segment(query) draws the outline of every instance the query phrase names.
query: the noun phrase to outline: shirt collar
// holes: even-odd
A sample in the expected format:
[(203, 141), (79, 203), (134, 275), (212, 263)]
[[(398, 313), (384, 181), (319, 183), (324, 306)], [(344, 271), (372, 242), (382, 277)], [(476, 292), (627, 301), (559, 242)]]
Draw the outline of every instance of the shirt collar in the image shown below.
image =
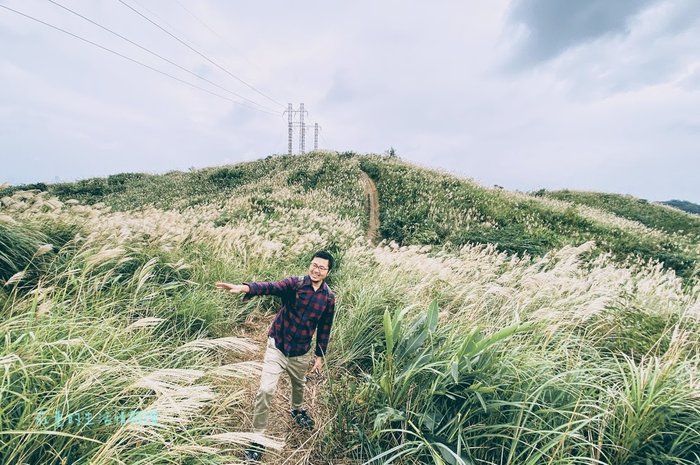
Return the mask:
[[(307, 286), (311, 287), (312, 290), (313, 288), (310, 277), (308, 274), (304, 276), (303, 281), (302, 287)], [(319, 290), (325, 293), (328, 293), (328, 286), (325, 280), (324, 280)]]

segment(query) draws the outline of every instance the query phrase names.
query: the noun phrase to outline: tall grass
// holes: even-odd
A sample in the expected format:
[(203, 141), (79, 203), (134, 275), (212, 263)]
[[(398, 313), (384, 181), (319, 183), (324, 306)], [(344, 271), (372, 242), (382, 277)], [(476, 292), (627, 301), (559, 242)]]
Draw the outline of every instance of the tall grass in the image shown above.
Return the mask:
[[(341, 382), (333, 384), (329, 396), (338, 420), (326, 440), (360, 462), (373, 463), (520, 464), (577, 463), (696, 463), (700, 441), (698, 368), (698, 288), (685, 292), (679, 279), (657, 267), (619, 268), (601, 256), (592, 269), (579, 259), (587, 248), (568, 249), (535, 261), (513, 259), (488, 248), (464, 247), (458, 255), (420, 247), (400, 247), (389, 243), (369, 256), (363, 250), (351, 249), (347, 262), (372, 263), (366, 286), (383, 290), (362, 295), (358, 282), (343, 283), (342, 294), (352, 309), (338, 323), (334, 343), (343, 350), (335, 357)], [(396, 300), (387, 301), (382, 297), (390, 289)]]
[[(305, 440), (313, 463), (574, 464), (697, 464), (700, 439), (700, 330), (700, 286), (687, 283), (659, 263), (616, 260), (610, 252), (596, 253), (593, 241), (555, 247), (539, 256), (513, 255), (494, 244), (409, 245), (386, 241), (375, 247), (365, 242), (361, 224), (352, 218), (363, 205), (341, 185), (333, 185), (329, 170), (358, 163), (353, 157), (316, 157), (306, 166), (272, 158), (263, 165), (281, 175), (274, 179), (229, 169), (200, 173), (227, 192), (219, 198), (178, 199), (177, 209), (128, 208), (147, 187), (148, 177), (126, 177), (109, 200), (115, 208), (57, 199), (41, 193), (18, 192), (4, 200), (0, 217), (3, 277), (0, 283), (0, 334), (4, 335), (0, 352), (0, 463), (190, 463), (219, 464), (236, 462), (242, 445), (252, 439), (280, 445), (248, 434), (251, 390), (256, 388), (258, 366), (249, 341), (230, 337), (252, 315), (267, 318), (277, 305), (270, 297), (242, 303), (212, 288), (217, 280), (236, 282), (304, 273), (312, 251), (330, 247), (340, 259), (331, 283), (337, 295), (337, 311), (323, 378), (314, 401), (318, 430)], [(172, 185), (155, 184), (149, 198), (174, 196), (189, 180), (171, 173)], [(120, 423), (121, 414), (157, 411), (157, 424)], [(77, 414), (109, 415), (113, 420), (77, 424)], [(659, 234), (623, 222), (629, 233), (657, 240)], [(288, 459), (270, 452), (268, 463), (281, 463)], [(600, 222), (618, 221), (601, 215)]]
[[(197, 274), (186, 261), (188, 251), (166, 252), (137, 238), (107, 235), (91, 230), (88, 237), (77, 234), (63, 245), (44, 249), (42, 267), (32, 267), (37, 259), (36, 247), (52, 235), (37, 232), (19, 215), (17, 220), (2, 222), (0, 243), (12, 244), (3, 266), (13, 276), (1, 282), (4, 297), (0, 302), (0, 334), (4, 334), (0, 351), (3, 375), (0, 382), (0, 463), (31, 463), (52, 464), (75, 463), (179, 463), (192, 459), (209, 464), (229, 463), (251, 438), (232, 429), (246, 408), (240, 382), (251, 375), (251, 366), (232, 364), (225, 370), (219, 369), (227, 353), (248, 353), (257, 346), (244, 339), (215, 337), (223, 320), (238, 321), (244, 314), (243, 307), (223, 316), (222, 298), (193, 280)], [(33, 222), (42, 216), (41, 212), (29, 212), (25, 217)], [(75, 217), (59, 215), (52, 220), (75, 221)], [(280, 445), (265, 438), (252, 437), (276, 447)], [(68, 230), (71, 224), (58, 226), (59, 230)], [(33, 270), (31, 283), (28, 275), (27, 270)]]

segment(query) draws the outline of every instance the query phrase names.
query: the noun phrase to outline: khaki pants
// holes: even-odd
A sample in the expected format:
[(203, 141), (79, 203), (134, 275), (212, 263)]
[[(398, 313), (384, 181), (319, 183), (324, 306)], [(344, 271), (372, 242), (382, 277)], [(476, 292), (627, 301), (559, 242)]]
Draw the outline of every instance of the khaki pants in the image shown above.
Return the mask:
[(290, 377), (292, 391), (291, 408), (298, 409), (302, 407), (306, 375), (312, 355), (312, 351), (300, 356), (287, 357), (276, 347), (272, 337), (268, 337), (267, 347), (265, 351), (260, 386), (255, 397), (253, 416), (253, 428), (255, 432), (263, 433), (267, 425), (271, 402), (276, 390), (279, 378), (283, 371), (287, 372)]

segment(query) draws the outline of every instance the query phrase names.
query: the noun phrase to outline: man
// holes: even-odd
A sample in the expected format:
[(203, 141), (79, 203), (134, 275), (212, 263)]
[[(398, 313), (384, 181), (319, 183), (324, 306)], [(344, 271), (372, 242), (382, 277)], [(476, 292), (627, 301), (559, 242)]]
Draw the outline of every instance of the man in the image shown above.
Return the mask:
[[(325, 282), (333, 267), (334, 260), (331, 254), (323, 250), (315, 253), (311, 261), (307, 275), (303, 277), (292, 276), (276, 282), (247, 282), (239, 285), (217, 281), (216, 287), (234, 293), (244, 293), (244, 301), (256, 295), (274, 295), (282, 298), (282, 304), (268, 332), (268, 341), (264, 358), (260, 386), (255, 397), (253, 417), (254, 432), (263, 433), (267, 425), (270, 405), (281, 373), (285, 370), (290, 377), (292, 389), (291, 408), (291, 416), (302, 428), (313, 429), (314, 422), (302, 405), (306, 379), (305, 375), (310, 361), (310, 349), (312, 337), (317, 328), (315, 354), (312, 371), (321, 373), (335, 311), (335, 295)], [(245, 452), (246, 459), (250, 461), (259, 461), (262, 455), (263, 447), (259, 444), (253, 443)]]

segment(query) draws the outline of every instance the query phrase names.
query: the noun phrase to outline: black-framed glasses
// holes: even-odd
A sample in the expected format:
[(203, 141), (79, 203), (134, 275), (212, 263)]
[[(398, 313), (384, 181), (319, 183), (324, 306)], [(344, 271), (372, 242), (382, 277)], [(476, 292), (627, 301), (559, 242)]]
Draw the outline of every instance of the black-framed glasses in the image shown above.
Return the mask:
[(326, 267), (317, 265), (316, 263), (311, 263), (311, 268), (320, 271), (326, 271), (329, 269)]

